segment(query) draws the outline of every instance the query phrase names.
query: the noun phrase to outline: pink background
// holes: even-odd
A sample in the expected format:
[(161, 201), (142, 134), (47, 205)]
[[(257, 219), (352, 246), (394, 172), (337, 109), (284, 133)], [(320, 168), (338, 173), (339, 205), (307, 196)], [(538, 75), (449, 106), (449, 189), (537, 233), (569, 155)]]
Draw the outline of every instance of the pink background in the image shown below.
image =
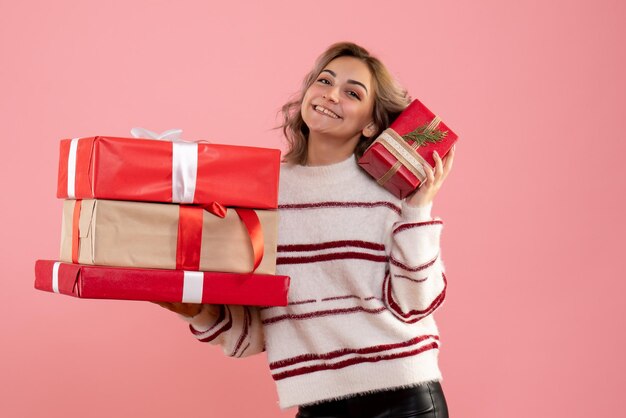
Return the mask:
[(219, 348), (196, 342), (179, 318), (153, 304), (136, 302), (79, 300), (33, 290), (34, 259), (58, 257), (61, 202), (55, 199), (58, 141), (62, 138), (99, 134), (126, 135), (131, 127), (140, 126), (159, 131), (179, 126), (187, 139), (203, 138), (224, 143), (284, 147), (279, 131), (273, 131), (276, 111), (297, 89), (316, 56), (336, 40), (354, 40), (381, 57), (409, 91), (442, 116), (461, 136), (454, 169), (438, 198), (433, 212), (445, 220), (443, 248), (449, 279), (448, 299), (437, 315), (443, 343), (441, 358), (445, 389), (452, 417), (612, 417), (624, 410), (625, 364), (624, 249), (624, 151), (626, 5), (621, 1), (338, 1), (329, 2), (89, 1), (0, 1), (0, 86), (2, 213), (1, 259), (4, 279), (1, 308), (0, 417), (292, 417), (296, 410), (280, 411), (263, 355), (241, 361), (223, 357)]

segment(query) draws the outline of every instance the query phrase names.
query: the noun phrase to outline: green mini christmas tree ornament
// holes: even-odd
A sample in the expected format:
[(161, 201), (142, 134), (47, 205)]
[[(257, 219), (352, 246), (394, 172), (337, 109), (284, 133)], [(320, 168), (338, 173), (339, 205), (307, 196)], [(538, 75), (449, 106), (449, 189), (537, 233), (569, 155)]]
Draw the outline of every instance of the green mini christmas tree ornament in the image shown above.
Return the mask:
[(420, 147), (430, 143), (434, 144), (439, 142), (445, 138), (449, 131), (441, 131), (434, 129), (429, 128), (430, 124), (426, 124), (417, 128), (411, 132), (405, 135), (402, 135), (402, 138), (407, 141), (414, 141), (416, 146)]

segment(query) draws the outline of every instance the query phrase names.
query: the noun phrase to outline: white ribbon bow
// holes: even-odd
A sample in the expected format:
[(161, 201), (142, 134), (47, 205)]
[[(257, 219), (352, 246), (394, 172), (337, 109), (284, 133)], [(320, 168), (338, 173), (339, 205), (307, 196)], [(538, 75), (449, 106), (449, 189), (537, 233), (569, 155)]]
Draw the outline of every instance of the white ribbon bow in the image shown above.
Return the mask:
[(136, 138), (142, 138), (149, 139), (162, 140), (176, 142), (183, 141), (179, 136), (183, 133), (182, 129), (170, 129), (163, 132), (159, 134), (144, 128), (139, 127), (131, 128), (131, 135)]
[(131, 134), (136, 138), (142, 138), (167, 141), (172, 142), (172, 202), (179, 203), (193, 203), (194, 199), (196, 185), (198, 161), (198, 142), (186, 142), (180, 138), (183, 129), (169, 129), (160, 134), (143, 128), (137, 127), (131, 129)]

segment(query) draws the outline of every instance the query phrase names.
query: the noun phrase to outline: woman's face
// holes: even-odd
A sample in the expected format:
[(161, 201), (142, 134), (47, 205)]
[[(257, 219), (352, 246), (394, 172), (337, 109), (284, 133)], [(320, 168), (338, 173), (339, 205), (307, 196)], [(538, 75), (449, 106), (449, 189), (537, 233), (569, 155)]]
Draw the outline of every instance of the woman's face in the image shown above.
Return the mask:
[(334, 59), (325, 67), (305, 93), (302, 104), (301, 113), (304, 121), (311, 132), (340, 139), (349, 139), (362, 134), (369, 136), (373, 135), (372, 120), (375, 93), (372, 84), (372, 76), (367, 65), (357, 58), (346, 56)]

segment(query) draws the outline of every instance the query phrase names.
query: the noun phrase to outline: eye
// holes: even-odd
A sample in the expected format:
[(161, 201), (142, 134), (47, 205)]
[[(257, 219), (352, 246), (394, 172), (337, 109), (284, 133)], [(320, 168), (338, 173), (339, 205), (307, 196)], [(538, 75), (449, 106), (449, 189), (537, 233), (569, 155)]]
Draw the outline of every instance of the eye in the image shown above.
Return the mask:
[(331, 83), (328, 79), (324, 78), (320, 78), (319, 80), (318, 78), (318, 82), (325, 84), (326, 84), (330, 85)]
[(359, 95), (354, 91), (348, 91), (348, 94), (355, 98), (359, 100), (361, 100)]

